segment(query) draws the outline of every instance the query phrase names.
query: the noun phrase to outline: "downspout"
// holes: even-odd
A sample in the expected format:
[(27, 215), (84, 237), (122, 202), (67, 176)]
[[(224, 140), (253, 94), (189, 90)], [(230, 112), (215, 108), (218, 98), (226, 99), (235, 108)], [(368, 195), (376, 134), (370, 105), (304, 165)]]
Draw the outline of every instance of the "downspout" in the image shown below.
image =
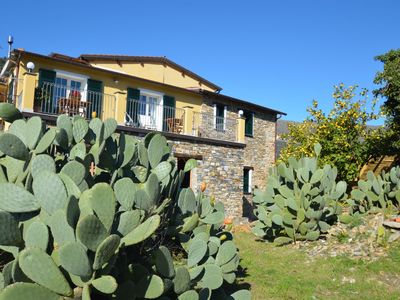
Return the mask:
[(274, 153), (274, 163), (276, 163), (277, 157), (277, 135), (278, 137), (277, 130), (277, 122), (282, 116), (282, 114), (278, 114), (276, 115), (275, 124), (275, 136)]
[(18, 57), (16, 61), (16, 80), (14, 80), (14, 84), (13, 91), (14, 92), (13, 99), (13, 103), (16, 107), (17, 105), (17, 93), (18, 85), (19, 77), (18, 79), (20, 66), (21, 53), (18, 53)]

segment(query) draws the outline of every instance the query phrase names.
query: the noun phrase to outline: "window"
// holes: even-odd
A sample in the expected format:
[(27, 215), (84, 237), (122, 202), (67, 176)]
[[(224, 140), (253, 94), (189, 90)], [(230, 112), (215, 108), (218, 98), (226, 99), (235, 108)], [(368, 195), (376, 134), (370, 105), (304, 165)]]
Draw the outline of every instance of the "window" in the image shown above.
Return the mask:
[(245, 135), (251, 137), (253, 136), (254, 117), (254, 113), (253, 113), (249, 111), (244, 111), (243, 115), (245, 119)]
[(57, 100), (61, 98), (74, 96), (80, 98), (80, 100), (86, 101), (86, 94), (83, 90), (86, 88), (88, 77), (83, 75), (68, 72), (61, 70), (56, 70), (55, 86), (54, 90), (53, 99)]
[(253, 172), (252, 168), (248, 167), (245, 167), (243, 171), (243, 193), (247, 194), (252, 192), (252, 172)]
[(226, 128), (226, 106), (225, 106), (221, 104), (214, 104), (215, 125), (215, 129), (218, 131), (224, 131)]
[(137, 110), (138, 112), (139, 123), (141, 127), (154, 130), (162, 130), (162, 111), (161, 104), (162, 94), (158, 94), (145, 91), (141, 90), (140, 92), (140, 96)]
[(155, 116), (156, 110), (156, 108), (160, 99), (156, 97), (143, 94), (141, 94), (140, 96), (139, 105), (139, 109), (138, 107), (139, 113), (140, 115), (151, 116)]

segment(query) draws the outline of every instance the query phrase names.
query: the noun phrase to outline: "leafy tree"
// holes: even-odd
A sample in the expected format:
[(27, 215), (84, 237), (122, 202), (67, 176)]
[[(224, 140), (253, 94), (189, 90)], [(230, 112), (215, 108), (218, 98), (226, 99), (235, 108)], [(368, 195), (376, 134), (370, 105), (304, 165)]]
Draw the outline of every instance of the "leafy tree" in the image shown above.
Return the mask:
[(392, 152), (400, 149), (400, 49), (392, 50), (382, 55), (376, 56), (375, 59), (383, 63), (383, 71), (378, 71), (374, 79), (374, 83), (382, 86), (381, 87), (373, 91), (375, 96), (379, 96), (387, 98), (382, 107), (383, 112), (386, 116), (386, 121), (387, 129), (385, 141), (385, 148), (392, 151)]
[(303, 156), (313, 156), (313, 150), (314, 144), (319, 143), (322, 147), (319, 163), (322, 165), (329, 164), (336, 166), (338, 170), (338, 180), (354, 181), (359, 176), (359, 172), (361, 168), (371, 156), (371, 145), (375, 145), (377, 140), (381, 138), (379, 131), (374, 131), (367, 127), (367, 122), (373, 120), (377, 119), (379, 115), (375, 113), (376, 99), (372, 100), (372, 109), (368, 110), (368, 90), (362, 89), (359, 93), (356, 86), (352, 86), (346, 87), (342, 84), (334, 87), (333, 97), (334, 101), (333, 107), (327, 114), (320, 108), (318, 102), (314, 100), (311, 107), (307, 108), (309, 115), (302, 123), (290, 124), (288, 128), (289, 132), (283, 136), (287, 143), (286, 147), (282, 149), (280, 156), (280, 161), (288, 162), (289, 157), (299, 158)]

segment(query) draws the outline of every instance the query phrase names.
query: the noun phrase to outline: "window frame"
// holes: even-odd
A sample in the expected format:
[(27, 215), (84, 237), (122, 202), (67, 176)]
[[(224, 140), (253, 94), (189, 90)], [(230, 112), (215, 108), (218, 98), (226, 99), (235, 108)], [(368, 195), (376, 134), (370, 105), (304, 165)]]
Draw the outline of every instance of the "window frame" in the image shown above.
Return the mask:
[(87, 82), (90, 77), (88, 76), (75, 73), (69, 72), (62, 70), (56, 70), (58, 69), (54, 70), (56, 72), (55, 81), (56, 83), (58, 78), (63, 79), (67, 81), (66, 90), (66, 97), (68, 97), (72, 90), (71, 87), (72, 86), (71, 81), (80, 82), (81, 84), (80, 90), (81, 94), (81, 101), (86, 101), (87, 95), (86, 91), (87, 91), (88, 84)]
[[(253, 190), (252, 185), (253, 168), (251, 167), (245, 166), (243, 169), (243, 194), (252, 194)], [(248, 189), (249, 190), (245, 191), (245, 184), (244, 180), (245, 178), (245, 174), (246, 170), (248, 173), (248, 181), (247, 185)]]
[[(226, 127), (227, 111), (227, 106), (221, 103), (215, 103), (213, 104), (214, 108), (214, 129), (217, 131), (222, 132), (226, 131)], [(218, 128), (219, 123), (217, 122), (217, 118), (219, 118), (221, 117), (217, 115), (218, 106), (223, 107), (223, 116), (222, 129)]]
[[(243, 117), (245, 117), (245, 136), (248, 137), (254, 137), (254, 119), (255, 115), (254, 112), (246, 110), (243, 110)], [(251, 120), (252, 124), (251, 123), (252, 127), (251, 126), (252, 130), (251, 134), (246, 132), (246, 122), (248, 118), (245, 116), (247, 116), (250, 115), (252, 116)]]
[[(155, 113), (154, 117), (155, 119), (155, 125), (157, 130), (162, 131), (162, 120), (163, 119), (158, 116), (162, 116), (163, 102), (163, 98), (165, 94), (160, 92), (150, 90), (139, 88), (138, 88), (140, 92), (139, 97), (139, 106), (142, 102), (142, 96), (146, 98), (145, 105), (145, 112), (144, 116), (148, 117), (152, 117), (150, 113), (151, 109), (150, 108), (151, 104), (150, 106), (149, 98), (152, 98), (156, 100), (155, 106), (156, 106), (154, 111)], [(140, 108), (138, 112), (142, 112)], [(141, 114), (137, 113), (139, 114), (137, 115), (143, 115)]]

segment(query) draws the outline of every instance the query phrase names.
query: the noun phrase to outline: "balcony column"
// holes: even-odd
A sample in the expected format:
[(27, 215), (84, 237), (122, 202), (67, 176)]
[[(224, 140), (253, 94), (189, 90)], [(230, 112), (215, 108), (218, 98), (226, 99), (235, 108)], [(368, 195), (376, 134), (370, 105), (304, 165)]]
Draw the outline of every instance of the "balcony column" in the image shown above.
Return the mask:
[(114, 93), (116, 98), (116, 105), (115, 118), (118, 124), (121, 125), (125, 125), (125, 121), (126, 105), (127, 98), (126, 97), (126, 92), (122, 91), (119, 91)]
[(35, 89), (37, 75), (36, 73), (26, 72), (23, 77), (23, 81), (22, 100), (19, 107), (18, 104), (18, 99), (16, 99), (16, 106), (22, 110), (23, 111), (33, 112), (34, 103)]
[(237, 119), (237, 129), (236, 138), (237, 142), (241, 143), (245, 143), (245, 117), (239, 115)]
[(183, 106), (184, 112), (184, 124), (183, 133), (186, 135), (193, 135), (193, 107), (189, 106), (185, 106), (184, 108)]

